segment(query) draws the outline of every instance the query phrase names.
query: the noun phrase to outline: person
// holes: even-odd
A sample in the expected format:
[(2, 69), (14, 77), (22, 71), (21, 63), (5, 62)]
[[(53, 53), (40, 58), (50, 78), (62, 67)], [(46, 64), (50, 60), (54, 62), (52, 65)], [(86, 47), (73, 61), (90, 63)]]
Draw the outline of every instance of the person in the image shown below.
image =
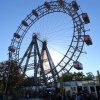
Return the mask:
[(97, 98), (95, 94), (96, 93), (91, 93), (90, 98), (90, 100), (97, 100)]
[(75, 100), (76, 96), (76, 94), (74, 92), (71, 97), (71, 100)]
[(57, 100), (62, 100), (62, 97), (60, 93), (58, 93), (57, 98)]
[(81, 95), (80, 100), (86, 100), (84, 94), (82, 92)]
[(27, 92), (26, 94), (26, 99), (28, 100), (29, 98), (29, 94)]
[(3, 96), (1, 92), (0, 95), (0, 100), (3, 100)]
[(81, 100), (81, 96), (78, 92), (75, 99), (76, 100)]
[(64, 88), (63, 95), (63, 100), (68, 100), (68, 98), (65, 90)]

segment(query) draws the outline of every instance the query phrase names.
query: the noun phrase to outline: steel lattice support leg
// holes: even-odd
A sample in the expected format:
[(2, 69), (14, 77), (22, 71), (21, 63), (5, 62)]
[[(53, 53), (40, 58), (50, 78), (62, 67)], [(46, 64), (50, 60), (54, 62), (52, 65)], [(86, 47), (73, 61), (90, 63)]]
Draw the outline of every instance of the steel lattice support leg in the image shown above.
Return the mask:
[(57, 78), (59, 78), (59, 76), (54, 64), (48, 49), (47, 46), (46, 41), (43, 42), (42, 52), (42, 56), (45, 49), (47, 56), (47, 57), (50, 67), (51, 72), (52, 74), (52, 78), (53, 76), (55, 86), (57, 86)]

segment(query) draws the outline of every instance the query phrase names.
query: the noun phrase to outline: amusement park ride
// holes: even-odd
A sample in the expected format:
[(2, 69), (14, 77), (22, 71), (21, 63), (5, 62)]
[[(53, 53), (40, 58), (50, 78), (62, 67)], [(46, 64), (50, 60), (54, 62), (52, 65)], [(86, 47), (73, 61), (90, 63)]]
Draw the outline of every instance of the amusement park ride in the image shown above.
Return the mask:
[[(43, 5), (39, 6), (35, 9), (33, 9), (31, 13), (23, 20), (22, 21), (15, 33), (13, 34), (13, 38), (9, 47), (8, 48), (9, 54), (9, 58), (7, 62), (9, 61), (10, 63), (8, 67), (8, 73), (7, 71), (8, 79), (7, 79), (9, 82), (9, 75), (10, 75), (12, 71), (11, 70), (10, 65), (12, 65), (12, 62), (15, 62), (15, 64), (19, 69), (22, 75), (23, 73), (24, 77), (31, 77), (29, 76), (28, 75), (28, 71), (31, 70), (33, 71), (32, 75), (30, 76), (34, 78), (34, 83), (38, 81), (41, 85), (45, 85), (45, 86), (49, 85), (50, 82), (53, 82), (55, 87), (57, 84), (59, 78), (62, 73), (68, 72), (73, 68), (77, 69), (78, 70), (82, 70), (83, 68), (82, 64), (78, 61), (78, 59), (83, 51), (83, 47), (85, 43), (88, 45), (92, 45), (92, 41), (90, 36), (88, 35), (87, 34), (87, 30), (85, 29), (85, 25), (89, 23), (90, 23), (90, 21), (87, 13), (79, 13), (79, 8), (80, 10), (78, 3), (74, 0), (71, 2), (67, 2), (67, 0), (57, 0), (53, 1), (53, 0), (49, 2), (47, 0)], [(73, 32), (70, 43), (68, 47), (69, 48), (63, 48), (67, 51), (65, 53), (59, 62), (55, 65), (55, 62), (52, 55), (51, 56), (51, 51), (49, 48), (49, 40), (41, 38), (37, 33), (38, 32), (33, 32), (29, 43), (26, 43), (29, 45), (25, 48), (24, 48), (24, 52), (20, 52), (22, 48), (21, 46), (23, 45), (24, 39), (26, 36), (26, 34), (29, 34), (29, 30), (33, 27), (38, 23), (38, 20), (40, 20), (46, 16), (47, 16), (50, 14), (54, 15), (53, 14), (55, 13), (62, 13), (69, 17), (71, 17), (73, 25)], [(2, 62), (0, 65), (1, 66), (6, 65), (6, 62)], [(45, 69), (46, 65), (48, 68), (48, 70)], [(58, 57), (54, 58), (57, 59)], [(6, 89), (8, 87), (7, 85)], [(51, 38), (53, 37), (48, 37)]]

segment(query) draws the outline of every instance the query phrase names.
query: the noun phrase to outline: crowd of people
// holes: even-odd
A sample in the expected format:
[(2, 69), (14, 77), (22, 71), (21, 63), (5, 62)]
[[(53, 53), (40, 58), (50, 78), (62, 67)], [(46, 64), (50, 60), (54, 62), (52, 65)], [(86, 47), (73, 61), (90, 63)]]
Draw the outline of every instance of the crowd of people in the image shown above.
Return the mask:
[(47, 93), (45, 93), (43, 98), (46, 100), (100, 100), (100, 98), (97, 97), (95, 93), (91, 93), (84, 91), (83, 91), (80, 93), (76, 93), (68, 94), (64, 91), (62, 92), (55, 93), (57, 92), (53, 93), (45, 92)]
[(28, 92), (28, 90), (26, 93), (23, 97), (19, 95), (15, 96), (12, 94), (8, 92), (7, 98), (5, 98), (5, 95), (1, 95), (0, 93), (0, 100), (22, 100), (19, 98), (25, 98), (26, 100), (30, 100), (30, 98), (42, 98), (44, 100), (100, 100), (100, 99), (96, 94), (92, 92), (92, 93), (87, 92), (89, 91), (82, 91), (79, 93), (75, 93), (73, 92), (72, 94), (68, 93), (67, 94), (65, 90), (61, 91), (57, 91), (45, 90), (46, 91), (41, 91), (35, 92), (37, 91), (32, 92)]

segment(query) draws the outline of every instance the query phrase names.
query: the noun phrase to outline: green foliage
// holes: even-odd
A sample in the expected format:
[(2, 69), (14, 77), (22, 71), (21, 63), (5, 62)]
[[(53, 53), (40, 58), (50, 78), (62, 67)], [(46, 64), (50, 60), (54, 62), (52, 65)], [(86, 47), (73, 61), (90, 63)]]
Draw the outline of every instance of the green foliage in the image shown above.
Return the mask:
[(73, 77), (74, 75), (74, 79), (72, 80), (81, 81), (82, 81), (85, 75), (84, 76), (83, 72), (81, 72), (75, 73), (74, 71)]
[(19, 67), (18, 67), (16, 62), (14, 61), (7, 61), (1, 66), (4, 66), (0, 68), (4, 68), (2, 70), (2, 77), (0, 79), (0, 90), (4, 91), (6, 86), (7, 86), (7, 89), (12, 91), (18, 87), (21, 83), (24, 77), (23, 76), (20, 71)]
[(79, 73), (73, 72), (75, 73), (64, 73), (60, 78), (58, 81), (60, 82), (61, 81), (65, 82), (68, 81), (83, 81), (94, 80), (95, 77), (94, 76), (91, 72), (87, 73), (86, 74), (85, 76), (83, 72), (77, 72)]
[(60, 79), (64, 82), (67, 81), (72, 81), (73, 79), (73, 74), (71, 73), (64, 73)]
[(90, 72), (86, 73), (86, 76), (84, 78), (84, 80), (88, 80), (86, 81), (90, 80), (94, 80), (95, 77), (92, 72)]

